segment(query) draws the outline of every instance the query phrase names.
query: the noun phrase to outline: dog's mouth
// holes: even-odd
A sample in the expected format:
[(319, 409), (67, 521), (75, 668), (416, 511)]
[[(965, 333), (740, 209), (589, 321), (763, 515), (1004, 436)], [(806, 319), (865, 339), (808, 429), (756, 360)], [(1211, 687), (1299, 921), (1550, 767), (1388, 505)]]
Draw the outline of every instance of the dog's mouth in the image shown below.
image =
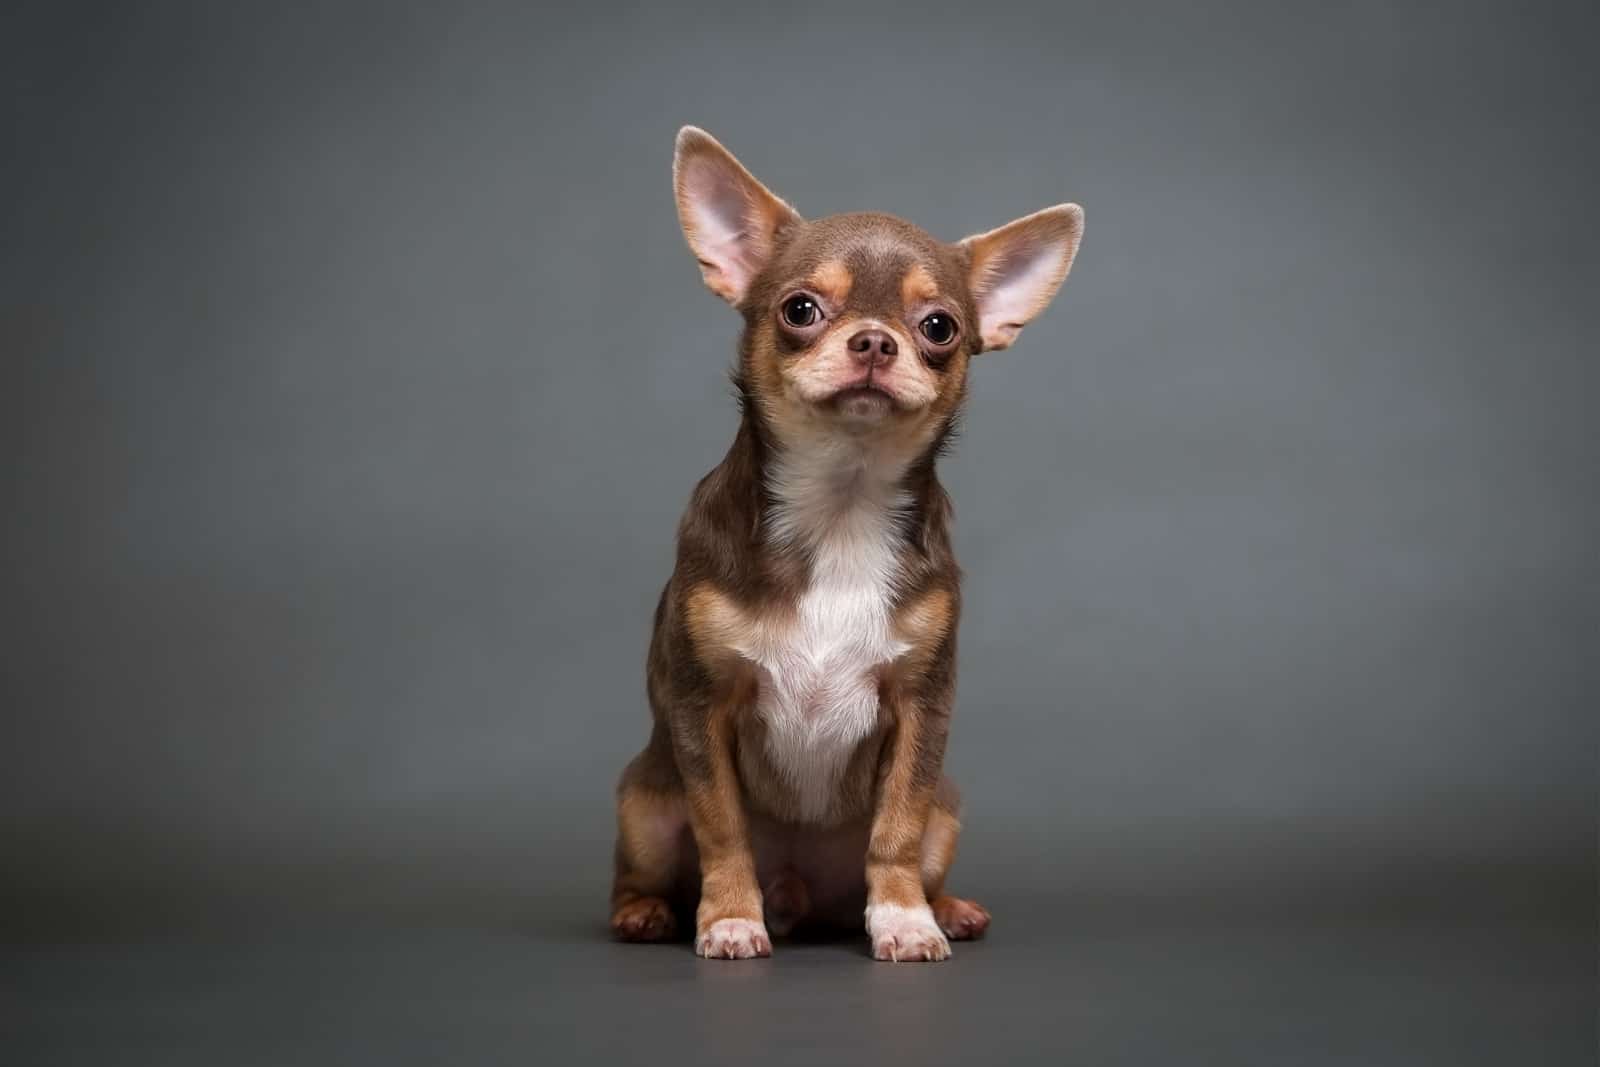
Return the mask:
[(870, 380), (843, 388), (832, 395), (827, 403), (834, 411), (848, 418), (871, 420), (882, 418), (897, 408), (897, 398), (882, 386)]

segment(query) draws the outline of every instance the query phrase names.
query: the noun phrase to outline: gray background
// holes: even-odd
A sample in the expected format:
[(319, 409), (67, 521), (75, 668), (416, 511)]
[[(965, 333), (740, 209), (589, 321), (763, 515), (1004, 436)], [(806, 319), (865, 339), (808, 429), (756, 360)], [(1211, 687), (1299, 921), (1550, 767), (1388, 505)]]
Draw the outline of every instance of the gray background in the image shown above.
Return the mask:
[[(909, 7), (593, 4), (568, 13), (504, 6), (11, 5), (1, 19), (0, 290), (6, 517), (0, 812), (7, 1029), (38, 1062), (148, 1053), (168, 1063), (436, 1058), (465, 1036), (476, 1060), (773, 1055), (1127, 1061), (1591, 1062), (1595, 1049), (1596, 641), (1594, 80), (1587, 69), (1598, 22), (1588, 4), (917, 4)], [(964, 439), (944, 466), (967, 580), (960, 702), (948, 765), (969, 799), (957, 888), (996, 907), (995, 935), (939, 968), (873, 968), (855, 943), (781, 947), (774, 961), (720, 968), (678, 949), (626, 949), (604, 941), (613, 780), (646, 735), (641, 660), (679, 509), (736, 426), (726, 381), (737, 319), (704, 289), (677, 230), (668, 181), (673, 131), (702, 124), (805, 213), (888, 209), (950, 240), (1064, 199), (1086, 206), (1086, 241), (1064, 292), (1014, 349), (979, 361)]]

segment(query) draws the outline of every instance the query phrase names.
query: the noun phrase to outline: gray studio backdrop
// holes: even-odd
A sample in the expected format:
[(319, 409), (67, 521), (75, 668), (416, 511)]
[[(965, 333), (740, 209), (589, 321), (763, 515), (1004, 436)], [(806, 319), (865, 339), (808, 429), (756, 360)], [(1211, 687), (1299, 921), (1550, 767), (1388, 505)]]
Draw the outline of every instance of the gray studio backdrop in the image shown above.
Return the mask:
[(583, 4), (580, 10), (162, 4), (10, 8), (0, 28), (6, 139), (0, 241), (6, 524), (0, 813), (8, 925), (186, 918), (212, 908), (568, 908), (597, 921), (609, 872), (612, 783), (646, 734), (641, 660), (685, 494), (731, 440), (734, 316), (704, 289), (677, 230), (668, 184), (672, 134), (686, 121), (707, 127), (804, 213), (889, 209), (951, 240), (1067, 198), (1086, 205), (1087, 239), (1062, 295), (1013, 349), (978, 362), (965, 437), (945, 464), (967, 579), (959, 709), (948, 763), (968, 796), (967, 836), (953, 885), (969, 893), (1405, 892), (1503, 884), (1539, 906), (1593, 908), (1595, 747), (1594, 86), (1585, 71), (1596, 21), (1581, 5), (931, 4), (904, 9)]

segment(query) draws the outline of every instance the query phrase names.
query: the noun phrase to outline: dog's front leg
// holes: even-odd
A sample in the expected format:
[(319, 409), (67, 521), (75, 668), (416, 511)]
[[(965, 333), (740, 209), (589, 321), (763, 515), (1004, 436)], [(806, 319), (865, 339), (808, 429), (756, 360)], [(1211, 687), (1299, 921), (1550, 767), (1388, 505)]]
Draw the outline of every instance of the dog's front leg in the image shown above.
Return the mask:
[(884, 692), (893, 725), (880, 759), (875, 806), (866, 861), (867, 900), (866, 923), (875, 959), (901, 962), (945, 960), (950, 954), (950, 945), (935, 920), (925, 894), (921, 869), (922, 845), (941, 769), (948, 727), (948, 697), (932, 690), (910, 691), (891, 685)]
[(734, 717), (753, 696), (747, 685), (726, 686), (704, 707), (678, 717), (673, 726), (674, 749), (685, 786), (689, 819), (698, 851), (701, 874), (701, 893), (696, 920), (695, 952), (707, 958), (737, 959), (771, 955), (771, 941), (763, 921), (762, 903), (736, 770)]

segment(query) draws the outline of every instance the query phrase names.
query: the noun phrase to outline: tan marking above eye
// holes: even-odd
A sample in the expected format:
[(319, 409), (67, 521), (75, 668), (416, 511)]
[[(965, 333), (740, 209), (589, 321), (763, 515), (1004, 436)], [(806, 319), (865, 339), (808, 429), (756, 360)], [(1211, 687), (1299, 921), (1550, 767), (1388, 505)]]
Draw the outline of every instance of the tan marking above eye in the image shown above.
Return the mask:
[(902, 305), (909, 309), (921, 304), (936, 300), (939, 294), (937, 283), (925, 268), (919, 264), (914, 264), (903, 277), (901, 285)]
[(808, 286), (837, 308), (847, 299), (853, 283), (853, 276), (848, 268), (842, 261), (832, 260), (821, 264), (812, 274), (808, 280)]

